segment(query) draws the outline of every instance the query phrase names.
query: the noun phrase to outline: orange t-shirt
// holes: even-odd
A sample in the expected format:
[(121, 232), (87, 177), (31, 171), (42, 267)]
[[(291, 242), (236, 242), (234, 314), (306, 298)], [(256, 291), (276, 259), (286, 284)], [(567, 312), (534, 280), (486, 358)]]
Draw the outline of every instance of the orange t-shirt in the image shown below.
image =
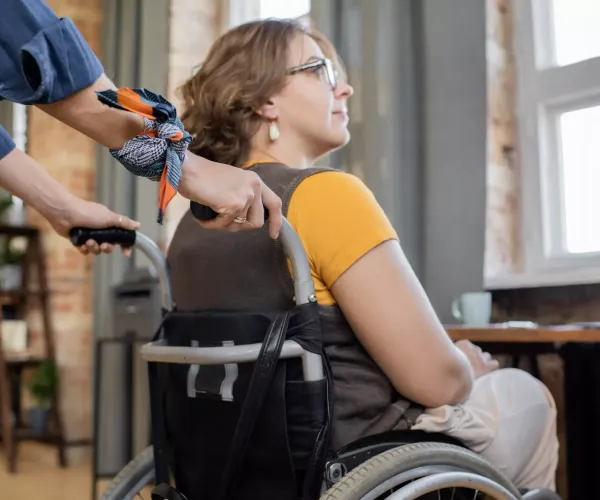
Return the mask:
[(293, 194), (290, 200), (287, 216), (288, 221), (298, 234), (303, 244), (309, 260), (318, 303), (325, 306), (335, 305), (336, 301), (330, 291), (331, 287), (342, 274), (369, 251), (387, 240), (398, 239), (397, 234), (372, 192), (357, 176), (340, 171), (327, 171), (310, 176), (302, 181)]

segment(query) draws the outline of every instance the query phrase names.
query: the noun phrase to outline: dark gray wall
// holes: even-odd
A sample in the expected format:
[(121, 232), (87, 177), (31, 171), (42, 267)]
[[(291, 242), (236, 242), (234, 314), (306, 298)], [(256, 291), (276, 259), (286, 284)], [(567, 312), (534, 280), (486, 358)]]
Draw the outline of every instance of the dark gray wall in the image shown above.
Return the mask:
[(423, 283), (438, 314), (444, 322), (451, 322), (450, 306), (454, 297), (467, 291), (479, 291), (482, 287), (485, 232), (486, 176), (486, 16), (485, 2), (481, 0), (420, 0), (421, 8), (423, 90), (424, 230), (424, 250)]
[[(442, 322), (454, 322), (449, 311), (453, 298), (467, 291), (480, 290), (482, 285), (485, 229), (486, 153), (486, 8), (483, 0), (319, 0), (314, 2), (312, 15), (321, 29), (334, 40), (347, 66), (356, 91), (349, 103), (350, 108), (360, 104), (363, 121), (351, 121), (352, 142), (335, 157), (335, 165), (352, 172), (355, 164), (362, 166), (364, 179), (375, 194), (399, 233), (404, 251), (424, 286)], [(378, 106), (381, 90), (389, 92), (384, 106)]]
[(420, 112), (418, 104), (419, 75), (415, 68), (416, 43), (413, 19), (414, 0), (320, 0), (313, 2), (311, 15), (321, 30), (333, 40), (347, 68), (349, 78), (355, 92), (349, 103), (351, 118), (349, 128), (352, 138), (350, 144), (327, 160), (329, 164), (360, 176), (372, 190), (398, 232), (408, 259), (419, 276), (423, 263), (422, 236), (422, 178), (419, 135)]

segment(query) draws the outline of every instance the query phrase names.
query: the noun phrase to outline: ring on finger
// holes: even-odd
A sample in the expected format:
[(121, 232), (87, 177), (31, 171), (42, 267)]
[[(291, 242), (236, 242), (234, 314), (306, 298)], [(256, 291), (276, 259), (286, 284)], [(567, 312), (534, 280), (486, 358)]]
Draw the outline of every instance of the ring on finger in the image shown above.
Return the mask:
[(248, 221), (246, 217), (238, 217), (240, 216), (233, 218), (233, 222), (238, 224), (242, 224)]

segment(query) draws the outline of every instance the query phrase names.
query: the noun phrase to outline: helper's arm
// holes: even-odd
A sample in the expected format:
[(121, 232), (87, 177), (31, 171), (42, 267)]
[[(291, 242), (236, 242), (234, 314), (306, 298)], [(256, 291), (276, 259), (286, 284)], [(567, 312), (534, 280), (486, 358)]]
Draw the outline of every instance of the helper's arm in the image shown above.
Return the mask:
[[(181, 195), (191, 200), (210, 207), (222, 215), (215, 220), (201, 224), (206, 227), (236, 231), (261, 227), (264, 223), (264, 213), (263, 204), (269, 211), (269, 230), (271, 237), (277, 237), (281, 224), (281, 201), (260, 179), (255, 173), (213, 162), (188, 152), (182, 167), (182, 177), (178, 188)], [(143, 118), (136, 114), (108, 107), (99, 101), (96, 92), (116, 88), (104, 73), (93, 85), (54, 103), (36, 105), (41, 109), (52, 116), (109, 148), (118, 149), (128, 140), (143, 131)], [(234, 218), (239, 215), (247, 217), (248, 223), (240, 225), (233, 222)]]
[[(96, 90), (114, 89), (114, 85), (103, 73), (103, 67), (75, 25), (67, 18), (59, 18), (43, 0), (3, 0), (3, 14), (0, 18), (0, 98), (24, 104), (35, 105), (52, 116), (108, 147), (116, 149), (143, 130), (143, 119), (137, 115), (107, 107), (97, 100)], [(270, 211), (270, 232), (273, 237), (277, 236), (281, 222), (281, 201), (260, 180), (256, 174), (221, 165), (190, 154), (182, 166), (182, 178), (178, 189), (184, 196), (211, 207), (222, 216), (211, 223), (211, 227), (236, 231), (263, 226), (263, 203)], [(5, 135), (0, 137), (0, 158), (7, 154), (12, 148)], [(232, 221), (238, 216), (247, 216), (248, 224), (236, 224)]]
[(119, 149), (130, 139), (143, 131), (144, 127), (143, 117), (132, 113), (112, 108), (103, 104), (98, 100), (96, 92), (109, 89), (116, 90), (116, 85), (103, 73), (91, 86), (77, 92), (59, 101), (48, 104), (38, 104), (37, 107), (58, 120), (77, 130), (101, 144), (112, 149)]
[[(107, 227), (119, 225), (127, 229), (136, 229), (140, 225), (124, 216), (120, 216), (102, 205), (77, 198), (46, 172), (34, 159), (14, 147), (11, 152), (0, 158), (0, 186), (20, 198), (42, 214), (60, 235), (67, 236), (69, 229), (74, 226), (93, 227)], [(112, 248), (108, 245), (104, 245), (103, 250), (107, 251)]]

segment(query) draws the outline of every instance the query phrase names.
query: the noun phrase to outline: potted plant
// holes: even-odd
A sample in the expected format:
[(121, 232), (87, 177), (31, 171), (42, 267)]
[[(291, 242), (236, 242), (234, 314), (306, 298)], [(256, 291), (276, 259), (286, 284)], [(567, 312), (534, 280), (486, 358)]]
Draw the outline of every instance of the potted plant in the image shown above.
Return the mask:
[(44, 434), (47, 430), (49, 415), (53, 400), (55, 396), (58, 383), (58, 376), (55, 363), (51, 360), (45, 360), (35, 370), (29, 382), (29, 390), (35, 405), (29, 409), (29, 424), (32, 431), (38, 434)]
[(0, 221), (6, 223), (7, 221), (8, 214), (10, 210), (13, 206), (13, 199), (11, 194), (4, 190), (0, 190)]
[(5, 238), (2, 252), (0, 255), (1, 271), (0, 275), (1, 287), (4, 290), (18, 290), (22, 288), (22, 264), (26, 252), (27, 244), (26, 238), (16, 237), (11, 238)]

